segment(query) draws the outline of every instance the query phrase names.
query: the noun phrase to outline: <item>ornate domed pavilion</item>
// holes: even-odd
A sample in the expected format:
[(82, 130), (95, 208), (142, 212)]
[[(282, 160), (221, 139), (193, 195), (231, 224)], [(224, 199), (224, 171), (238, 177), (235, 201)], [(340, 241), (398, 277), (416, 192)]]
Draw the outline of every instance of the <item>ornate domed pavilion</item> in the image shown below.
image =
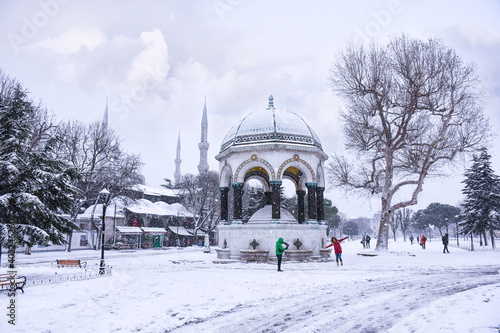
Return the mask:
[[(230, 129), (222, 142), (219, 154), (215, 158), (219, 161), (221, 201), (221, 221), (219, 227), (219, 239), (229, 245), (231, 257), (239, 257), (238, 250), (247, 248), (252, 239), (245, 240), (241, 239), (250, 237), (251, 229), (256, 233), (253, 237), (266, 250), (272, 249), (277, 239), (283, 237), (300, 239), (299, 243), (312, 248), (314, 253), (318, 254), (322, 239), (326, 234), (326, 226), (324, 225), (323, 194), (325, 188), (324, 163), (328, 157), (323, 151), (319, 138), (309, 125), (296, 113), (274, 108), (274, 97), (270, 95), (268, 107), (264, 110), (252, 112)], [(242, 224), (242, 186), (250, 179), (256, 179), (262, 183), (269, 206), (256, 213), (259, 218), (251, 218), (248, 224)], [(298, 222), (287, 212), (283, 216), (280, 206), (280, 192), (283, 179), (290, 179), (295, 186), (298, 202)], [(234, 191), (233, 220), (228, 221), (228, 193), (231, 185)], [(306, 193), (308, 197), (308, 215), (306, 219), (304, 200)], [(255, 235), (260, 235), (260, 242)], [(249, 228), (243, 232), (241, 228)], [(241, 231), (235, 233), (236, 228)]]

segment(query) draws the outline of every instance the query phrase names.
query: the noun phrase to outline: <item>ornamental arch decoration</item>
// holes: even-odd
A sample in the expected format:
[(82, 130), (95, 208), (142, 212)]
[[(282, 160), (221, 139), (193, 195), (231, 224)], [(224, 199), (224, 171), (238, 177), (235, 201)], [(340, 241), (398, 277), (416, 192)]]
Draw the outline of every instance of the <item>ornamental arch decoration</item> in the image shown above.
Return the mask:
[(272, 166), (267, 160), (260, 158), (255, 154), (252, 154), (251, 158), (244, 161), (239, 165), (234, 174), (233, 179), (233, 183), (240, 182), (244, 182), (246, 172), (255, 167), (261, 167), (266, 171), (269, 176), (269, 181), (276, 180), (276, 176), (274, 170)]
[(294, 154), (292, 157), (284, 161), (280, 166), (277, 173), (278, 180), (281, 180), (285, 171), (287, 166), (295, 167), (299, 169), (307, 179), (308, 182), (316, 182), (316, 178), (314, 170), (308, 162), (300, 158), (298, 154)]

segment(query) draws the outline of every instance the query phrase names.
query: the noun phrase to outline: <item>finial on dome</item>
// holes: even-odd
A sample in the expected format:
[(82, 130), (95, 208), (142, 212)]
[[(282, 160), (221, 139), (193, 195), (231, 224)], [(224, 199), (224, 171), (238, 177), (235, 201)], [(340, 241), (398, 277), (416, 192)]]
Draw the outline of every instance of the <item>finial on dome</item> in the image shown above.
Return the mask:
[(272, 95), (270, 95), (268, 99), (269, 100), (269, 104), (268, 109), (274, 109), (273, 99), (274, 101), (274, 99)]

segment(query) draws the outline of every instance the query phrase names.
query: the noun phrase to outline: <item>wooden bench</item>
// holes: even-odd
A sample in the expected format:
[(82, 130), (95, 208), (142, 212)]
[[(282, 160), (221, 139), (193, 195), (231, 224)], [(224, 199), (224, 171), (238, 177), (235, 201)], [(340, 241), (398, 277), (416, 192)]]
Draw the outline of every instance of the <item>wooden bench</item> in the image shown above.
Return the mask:
[(26, 283), (26, 277), (24, 276), (18, 276), (14, 273), (3, 273), (1, 274), (0, 275), (0, 282), (1, 290), (11, 290), (11, 287), (13, 283), (16, 285), (16, 290), (20, 289), (23, 293), (25, 293), (24, 292), (23, 288)]
[(75, 267), (86, 268), (87, 264), (86, 262), (81, 262), (81, 261), (77, 259), (75, 260), (56, 260), (58, 268), (59, 267)]
[(125, 249), (134, 249), (136, 248), (136, 244), (117, 244), (116, 247), (116, 249), (120, 250)]

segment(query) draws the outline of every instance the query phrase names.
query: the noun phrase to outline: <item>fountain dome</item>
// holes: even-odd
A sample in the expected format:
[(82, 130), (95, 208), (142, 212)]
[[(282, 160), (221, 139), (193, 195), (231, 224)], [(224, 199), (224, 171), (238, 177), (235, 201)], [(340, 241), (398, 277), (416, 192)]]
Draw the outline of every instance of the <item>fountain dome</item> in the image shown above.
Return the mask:
[(300, 116), (293, 112), (285, 110), (279, 110), (274, 107), (272, 94), (269, 98), (269, 105), (267, 109), (252, 112), (241, 120), (229, 130), (222, 142), (220, 149), (220, 153), (232, 147), (236, 147), (242, 145), (248, 145), (266, 143), (277, 143), (302, 145), (315, 147), (322, 149), (321, 143), (317, 135), (312, 129)]

